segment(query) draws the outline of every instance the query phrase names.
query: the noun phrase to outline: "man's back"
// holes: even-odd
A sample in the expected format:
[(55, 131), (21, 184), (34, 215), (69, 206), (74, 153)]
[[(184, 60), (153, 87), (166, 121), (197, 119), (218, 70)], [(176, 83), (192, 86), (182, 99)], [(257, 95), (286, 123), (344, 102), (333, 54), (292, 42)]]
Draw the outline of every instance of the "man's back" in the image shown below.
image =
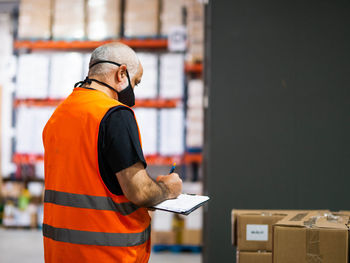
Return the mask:
[(149, 226), (150, 222), (147, 209), (139, 208), (130, 202), (125, 196), (112, 194), (104, 184), (99, 174), (98, 155), (98, 135), (100, 122), (108, 110), (113, 107), (126, 107), (117, 101), (110, 98), (103, 92), (81, 88), (76, 88), (73, 92), (57, 109), (46, 125), (43, 134), (43, 138), (45, 150), (45, 188), (44, 223), (43, 228), (44, 236), (45, 262), (147, 262), (150, 250), (149, 238), (150, 230)]

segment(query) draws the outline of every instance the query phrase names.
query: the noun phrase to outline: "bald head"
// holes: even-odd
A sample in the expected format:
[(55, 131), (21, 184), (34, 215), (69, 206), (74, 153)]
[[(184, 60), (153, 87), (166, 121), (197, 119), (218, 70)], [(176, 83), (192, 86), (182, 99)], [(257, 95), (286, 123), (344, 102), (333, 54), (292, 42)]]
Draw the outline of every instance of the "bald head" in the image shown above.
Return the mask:
[[(107, 60), (115, 62), (121, 64), (125, 64), (131, 79), (138, 73), (140, 67), (140, 63), (138, 58), (135, 52), (128, 46), (121, 43), (115, 42), (117, 43), (111, 43), (100, 46), (92, 52), (90, 61), (89, 66), (99, 61), (103, 60)], [(94, 76), (98, 76), (103, 79), (108, 79), (110, 73), (114, 71), (117, 66), (107, 63), (102, 63), (94, 66), (90, 69), (88, 73), (89, 77)]]

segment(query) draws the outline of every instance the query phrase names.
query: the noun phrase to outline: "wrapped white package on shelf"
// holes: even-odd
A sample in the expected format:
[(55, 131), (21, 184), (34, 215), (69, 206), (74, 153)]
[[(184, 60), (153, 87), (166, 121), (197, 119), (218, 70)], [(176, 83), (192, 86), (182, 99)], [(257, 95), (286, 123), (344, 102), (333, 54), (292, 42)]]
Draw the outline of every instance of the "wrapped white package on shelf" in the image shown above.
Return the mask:
[(34, 133), (32, 139), (33, 146), (32, 147), (32, 152), (36, 154), (44, 154), (44, 151), (42, 139), (42, 133), (45, 126), (47, 122), (51, 116), (54, 110), (54, 108), (50, 107), (45, 107), (41, 108), (40, 107), (36, 108), (32, 108), (33, 113), (34, 117)]
[(89, 68), (89, 64), (91, 56), (91, 54), (89, 53), (84, 53), (86, 54), (82, 54), (83, 58), (83, 65), (82, 74), (83, 72), (82, 76), (82, 80), (85, 79), (86, 76), (88, 76)]
[(194, 107), (198, 108), (202, 108), (203, 106), (203, 102), (204, 86), (203, 81), (200, 79), (193, 79), (188, 82), (188, 95), (187, 106), (192, 108)]
[(4, 70), (6, 69), (2, 68), (5, 63), (6, 65), (6, 60), (13, 55), (13, 27), (12, 23), (13, 23), (11, 15), (8, 13), (0, 13), (0, 42), (1, 40), (0, 51), (1, 59), (0, 63), (1, 67), (0, 71)]
[(183, 12), (184, 4), (185, 0), (162, 0), (162, 9), (160, 17), (161, 21), (161, 35), (166, 36), (170, 33), (172, 27), (182, 25)]
[(121, 8), (121, 0), (87, 0), (87, 35), (89, 39), (94, 40), (100, 40), (112, 38), (118, 38), (120, 34)]
[(33, 196), (40, 197), (42, 194), (44, 186), (43, 183), (39, 182), (28, 182), (28, 191), (29, 191), (31, 196)]
[(141, 135), (142, 145), (144, 155), (153, 155), (157, 154), (157, 118), (158, 114), (156, 109), (155, 109), (138, 108), (134, 110), (140, 131)]
[(187, 147), (192, 148), (199, 148), (203, 146), (203, 139), (204, 131), (203, 126), (204, 120), (203, 122), (204, 113), (203, 108), (188, 108), (187, 113), (187, 118), (186, 123), (187, 125), (186, 142)]
[(157, 55), (149, 53), (137, 53), (137, 55), (143, 67), (143, 74), (141, 83), (136, 87), (135, 88), (135, 95), (136, 99), (149, 99), (156, 98), (157, 96), (157, 86), (158, 64), (158, 60)]
[(39, 161), (35, 163), (35, 176), (38, 178), (44, 179), (44, 163), (43, 161)]
[(152, 220), (152, 230), (157, 231), (170, 231), (172, 230), (172, 226), (173, 214), (168, 212), (159, 210), (155, 210), (153, 213)]
[(124, 25), (124, 35), (127, 37), (152, 37), (158, 35), (158, 19), (159, 15), (158, 8), (158, 0), (126, 0), (125, 4)]
[(64, 98), (68, 96), (73, 90), (74, 84), (82, 79), (83, 55), (79, 53), (75, 52), (70, 52), (68, 53), (56, 53), (52, 55), (51, 60), (50, 80), (49, 97), (52, 98)]
[(203, 208), (201, 207), (199, 208), (191, 213), (191, 214), (185, 217), (185, 228), (191, 230), (201, 230), (203, 226)]
[(184, 58), (182, 54), (164, 54), (160, 56), (160, 97), (168, 99), (179, 99), (183, 97), (184, 89)]
[(18, 31), (18, 37), (21, 39), (49, 39), (51, 34), (51, 5), (52, 1), (44, 0), (21, 0), (19, 8)]
[(18, 210), (19, 209), (15, 207), (13, 203), (8, 203), (4, 205), (3, 220), (3, 225), (6, 226), (16, 226), (16, 214)]
[(187, 131), (186, 140), (186, 144), (188, 148), (202, 148), (203, 146), (203, 130), (196, 131), (190, 130), (192, 131)]
[(39, 205), (37, 209), (37, 224), (38, 226), (42, 226), (43, 222), (43, 205)]
[(44, 150), (42, 140), (42, 132), (45, 125), (48, 120), (54, 111), (54, 107), (32, 107), (20, 106), (17, 110), (16, 140), (16, 153), (35, 154), (43, 154)]
[(161, 155), (169, 156), (170, 155), (179, 155), (183, 154), (184, 150), (184, 110), (181, 108), (176, 108), (174, 109), (164, 109), (160, 110), (160, 149), (159, 151)]
[(21, 106), (17, 108), (17, 115), (16, 136), (16, 152), (19, 153), (28, 153), (32, 151), (32, 137), (34, 133), (33, 120), (33, 116), (32, 112), (29, 107)]
[(21, 99), (28, 98), (47, 98), (48, 94), (48, 80), (49, 58), (47, 55), (39, 54), (23, 54), (19, 56), (18, 63), (17, 88), (16, 93), (16, 97)]
[(82, 39), (85, 35), (85, 20), (84, 15), (85, 5), (84, 0), (73, 0), (75, 1), (67, 0), (58, 0), (54, 2), (54, 7), (52, 31), (54, 39), (65, 39), (69, 40), (74, 39)]

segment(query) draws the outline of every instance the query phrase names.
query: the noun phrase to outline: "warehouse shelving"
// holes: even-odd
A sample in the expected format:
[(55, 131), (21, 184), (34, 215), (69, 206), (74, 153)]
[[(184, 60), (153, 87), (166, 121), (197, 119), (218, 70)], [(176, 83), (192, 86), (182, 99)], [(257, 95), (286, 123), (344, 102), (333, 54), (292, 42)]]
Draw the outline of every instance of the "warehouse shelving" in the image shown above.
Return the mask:
[[(14, 49), (18, 50), (37, 51), (44, 50), (61, 51), (71, 51), (75, 50), (84, 51), (90, 51), (101, 45), (117, 41), (121, 42), (135, 49), (140, 49), (165, 50), (168, 46), (168, 42), (166, 38), (154, 38), (149, 39), (120, 39), (99, 41), (83, 40), (68, 41), (58, 40), (16, 40), (14, 43)], [(175, 161), (179, 164), (183, 164), (202, 163), (202, 157), (201, 153), (192, 153), (188, 152), (180, 156), (170, 156), (172, 157), (158, 155), (145, 157), (150, 165), (170, 165), (168, 164)], [(154, 99), (137, 99), (134, 107), (151, 108), (156, 108), (160, 109), (165, 108), (175, 108), (183, 103), (182, 99), (165, 99), (158, 98)], [(49, 98), (39, 99), (32, 99), (30, 98), (22, 99), (14, 99), (14, 106), (17, 107), (22, 105), (27, 106), (45, 107), (46, 106), (57, 106), (65, 99), (53, 99)], [(39, 161), (43, 161), (43, 155), (23, 154), (14, 153), (13, 158), (15, 164), (31, 164)], [(184, 70), (185, 73), (198, 75), (202, 74), (203, 68), (202, 63), (185, 63)]]
[[(201, 63), (188, 63), (184, 61), (184, 67), (176, 67), (176, 71), (183, 73), (183, 94), (179, 95), (165, 95), (160, 92), (160, 75), (157, 76), (157, 92), (152, 99), (136, 99), (135, 109), (135, 113), (144, 111), (138, 108), (147, 108), (146, 112), (157, 112), (157, 150), (149, 152), (158, 153), (154, 155), (149, 155), (145, 154), (145, 158), (149, 166), (156, 171), (163, 169), (167, 169), (175, 161), (179, 167), (176, 169), (183, 178), (181, 179), (195, 178), (193, 171), (201, 166), (203, 157), (201, 151), (193, 151), (187, 146), (186, 135), (186, 122), (184, 122), (184, 127), (182, 133), (184, 137), (181, 150), (172, 152), (174, 155), (166, 151), (161, 151), (160, 134), (161, 113), (175, 111), (181, 109), (184, 113), (182, 119), (187, 120), (186, 110), (187, 100), (187, 81), (190, 79), (201, 78), (203, 73), (203, 67)], [(88, 54), (101, 45), (118, 41), (127, 45), (141, 53), (153, 53), (157, 58), (157, 72), (160, 73), (161, 60), (161, 56), (165, 55), (173, 52), (168, 50), (169, 45), (168, 40), (165, 36), (156, 35), (150, 37), (130, 38), (123, 37), (124, 30), (121, 30), (121, 37), (117, 38), (98, 41), (84, 39), (78, 40), (54, 40), (53, 36), (49, 39), (15, 39), (13, 43), (14, 56), (17, 56), (18, 62), (21, 57), (30, 53), (36, 53), (40, 55), (49, 56), (49, 67), (51, 70), (52, 56), (73, 52), (81, 53), (84, 69), (87, 69)], [(16, 168), (4, 181), (10, 185), (23, 185), (26, 190), (29, 184), (34, 185), (44, 184), (43, 173), (44, 154), (34, 154), (42, 151), (28, 147), (24, 148), (19, 147), (21, 140), (16, 140), (20, 133), (13, 135), (11, 154), (11, 160)], [(13, 93), (12, 99), (13, 113), (13, 126), (14, 130), (20, 122), (20, 112), (52, 110), (65, 100), (54, 96), (63, 96), (63, 95), (54, 93), (50, 83), (47, 83), (47, 93), (42, 93), (37, 97), (41, 96), (45, 97), (40, 99), (34, 97), (36, 93), (21, 93), (22, 89), (17, 89), (24, 86), (18, 85)], [(190, 54), (189, 50), (174, 52), (182, 55)], [(19, 78), (14, 78), (14, 82), (27, 84), (26, 80), (21, 82)], [(177, 99), (164, 99), (160, 96), (167, 96), (174, 97)], [(49, 71), (47, 79), (51, 80), (52, 73)], [(34, 204), (41, 204), (42, 200), (39, 198)], [(199, 60), (188, 56), (187, 59)], [(122, 20), (121, 28), (125, 27)], [(42, 109), (36, 109), (36, 107), (42, 107)], [(165, 168), (155, 166), (167, 166)], [(70, 92), (68, 91), (64, 95), (65, 96)], [(16, 69), (21, 69), (18, 65)], [(154, 95), (144, 95), (145, 97)], [(194, 172), (198, 175), (198, 170)]]
[[(200, 153), (185, 153), (184, 155), (176, 156), (170, 156), (152, 155), (146, 156), (146, 160), (149, 165), (168, 165), (174, 162), (175, 162), (180, 165), (182, 164), (201, 163), (202, 161), (202, 154)], [(13, 156), (13, 162), (17, 164), (34, 164), (37, 162), (39, 162), (44, 160), (44, 156), (40, 154), (29, 154), (15, 153)]]
[(14, 42), (14, 48), (17, 49), (40, 50), (91, 50), (96, 48), (101, 45), (117, 41), (125, 44), (133, 48), (138, 49), (165, 49), (168, 47), (168, 43), (167, 39), (163, 38), (156, 38), (154, 39), (125, 39), (107, 40), (101, 41), (81, 40), (69, 41), (47, 40), (38, 40), (34, 41), (26, 40), (18, 40)]
[[(182, 103), (181, 99), (137, 99), (135, 102), (135, 106), (133, 107), (152, 108), (174, 108), (181, 104)], [(14, 106), (17, 107), (22, 105), (27, 106), (45, 107), (48, 106), (57, 106), (65, 99), (52, 99), (49, 98), (45, 99), (15, 99), (14, 102)]]
[[(71, 50), (92, 50), (103, 44), (114, 42), (116, 41), (121, 42), (133, 48), (138, 49), (147, 49), (158, 50), (167, 49), (168, 45), (168, 39), (160, 38), (158, 39), (122, 39), (110, 40), (98, 41), (84, 40), (68, 41), (46, 40), (38, 40), (34, 41), (26, 40), (18, 40), (14, 42), (14, 49), (19, 50), (23, 49), (28, 50), (34, 51), (43, 50), (62, 50), (66, 51)], [(185, 73), (202, 74), (203, 68), (202, 63), (185, 63)]]

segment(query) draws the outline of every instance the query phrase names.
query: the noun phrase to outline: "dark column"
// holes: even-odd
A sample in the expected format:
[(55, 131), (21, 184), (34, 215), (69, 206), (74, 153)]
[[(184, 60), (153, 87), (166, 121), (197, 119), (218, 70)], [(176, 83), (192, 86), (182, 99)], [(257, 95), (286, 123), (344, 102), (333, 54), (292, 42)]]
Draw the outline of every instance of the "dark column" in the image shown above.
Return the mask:
[(206, 78), (209, 106), (206, 112), (205, 179), (205, 191), (211, 198), (205, 217), (205, 233), (204, 262), (234, 262), (234, 251), (231, 245), (230, 233), (231, 229), (230, 214), (232, 208), (263, 209), (350, 209), (348, 198), (350, 179), (350, 0), (295, 0), (291, 1), (271, 0), (219, 1), (211, 0), (207, 8), (207, 49)]

